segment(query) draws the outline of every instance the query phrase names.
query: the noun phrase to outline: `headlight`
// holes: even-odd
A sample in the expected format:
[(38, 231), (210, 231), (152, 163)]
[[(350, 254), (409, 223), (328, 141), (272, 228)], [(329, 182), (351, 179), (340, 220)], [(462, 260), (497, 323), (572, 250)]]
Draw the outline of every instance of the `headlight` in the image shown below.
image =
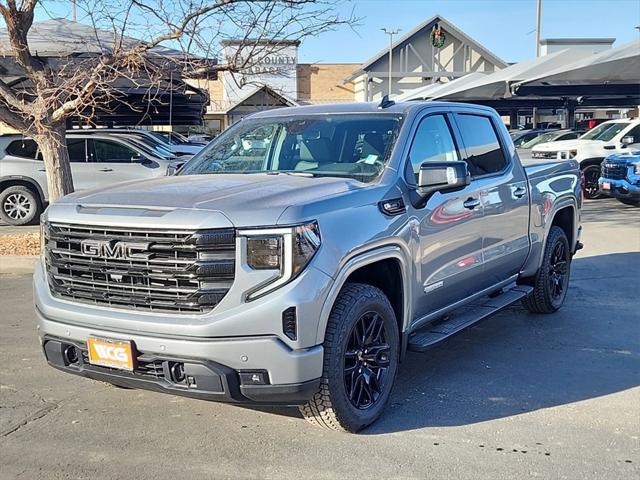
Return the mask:
[(283, 228), (244, 230), (237, 232), (241, 236), (246, 237), (246, 265), (252, 270), (274, 270), (276, 274), (247, 294), (247, 300), (253, 300), (274, 290), (294, 279), (306, 266), (319, 248), (321, 242), (319, 229), (316, 221), (306, 224)]

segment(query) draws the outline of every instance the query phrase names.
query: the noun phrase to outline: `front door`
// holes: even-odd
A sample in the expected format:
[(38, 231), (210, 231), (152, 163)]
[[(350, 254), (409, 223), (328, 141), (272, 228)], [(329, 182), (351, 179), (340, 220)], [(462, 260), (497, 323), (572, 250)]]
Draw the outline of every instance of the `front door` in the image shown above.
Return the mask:
[(90, 163), (92, 163), (96, 172), (98, 185), (100, 186), (132, 180), (142, 180), (166, 174), (157, 162), (148, 160), (137, 151), (128, 145), (119, 141), (95, 138), (89, 140), (88, 150)]
[[(423, 208), (415, 209), (409, 206), (409, 215), (417, 218), (419, 241), (417, 255), (417, 284), (414, 291), (415, 320), (465, 298), (479, 290), (475, 279), (482, 274), (482, 222), (483, 212), (479, 185), (472, 181), (470, 185), (457, 192), (434, 193)], [(450, 118), (442, 113), (424, 117), (420, 122), (413, 139), (407, 164), (407, 181), (411, 184), (416, 184), (420, 165), (426, 161), (456, 161), (464, 159), (452, 135)]]

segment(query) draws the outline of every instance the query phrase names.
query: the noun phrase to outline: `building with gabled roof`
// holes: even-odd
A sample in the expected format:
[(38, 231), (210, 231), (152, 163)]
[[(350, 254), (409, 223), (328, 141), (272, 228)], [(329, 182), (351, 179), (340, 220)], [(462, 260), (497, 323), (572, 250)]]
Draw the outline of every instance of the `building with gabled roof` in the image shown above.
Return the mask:
[[(417, 26), (393, 42), (392, 49), (391, 73), (389, 67), (389, 47), (380, 51), (364, 63), (359, 68), (346, 78), (345, 82), (354, 82), (356, 99), (360, 101), (376, 100), (389, 93), (398, 94), (434, 83), (445, 82), (461, 77), (473, 72), (490, 73), (506, 67), (507, 63), (478, 43), (440, 15), (435, 15)], [(389, 77), (391, 77), (391, 88), (389, 88)]]

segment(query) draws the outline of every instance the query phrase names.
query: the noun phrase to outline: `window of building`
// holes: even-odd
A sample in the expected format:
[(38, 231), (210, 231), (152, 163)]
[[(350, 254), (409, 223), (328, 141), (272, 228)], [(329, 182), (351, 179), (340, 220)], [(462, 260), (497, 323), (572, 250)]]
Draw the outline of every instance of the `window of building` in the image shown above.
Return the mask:
[(507, 162), (500, 144), (494, 127), (490, 118), (485, 116), (466, 114), (457, 114), (456, 118), (466, 150), (468, 167), (471, 175), (475, 177), (499, 172), (505, 168)]
[[(409, 163), (411, 167), (411, 172), (407, 172), (409, 176), (413, 173), (417, 182), (421, 164), (426, 161), (433, 162), (458, 161), (459, 156), (447, 122), (444, 116), (440, 115), (431, 115), (422, 120), (417, 130), (413, 140), (409, 154)], [(410, 182), (415, 179), (407, 177)]]

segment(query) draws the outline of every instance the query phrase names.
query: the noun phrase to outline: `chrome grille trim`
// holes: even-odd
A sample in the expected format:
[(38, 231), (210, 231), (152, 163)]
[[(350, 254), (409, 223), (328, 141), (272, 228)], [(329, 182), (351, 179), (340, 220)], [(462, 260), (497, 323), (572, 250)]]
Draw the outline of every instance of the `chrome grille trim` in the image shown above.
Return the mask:
[[(50, 290), (55, 297), (83, 303), (133, 310), (183, 313), (187, 314), (202, 313), (212, 310), (224, 297), (233, 284), (235, 272), (235, 233), (234, 229), (160, 231), (135, 228), (129, 229), (117, 227), (77, 225), (51, 223), (44, 226), (45, 248), (44, 256)], [(81, 242), (86, 239), (110, 242), (144, 242), (149, 258), (113, 258), (102, 256), (88, 256), (82, 253)]]

